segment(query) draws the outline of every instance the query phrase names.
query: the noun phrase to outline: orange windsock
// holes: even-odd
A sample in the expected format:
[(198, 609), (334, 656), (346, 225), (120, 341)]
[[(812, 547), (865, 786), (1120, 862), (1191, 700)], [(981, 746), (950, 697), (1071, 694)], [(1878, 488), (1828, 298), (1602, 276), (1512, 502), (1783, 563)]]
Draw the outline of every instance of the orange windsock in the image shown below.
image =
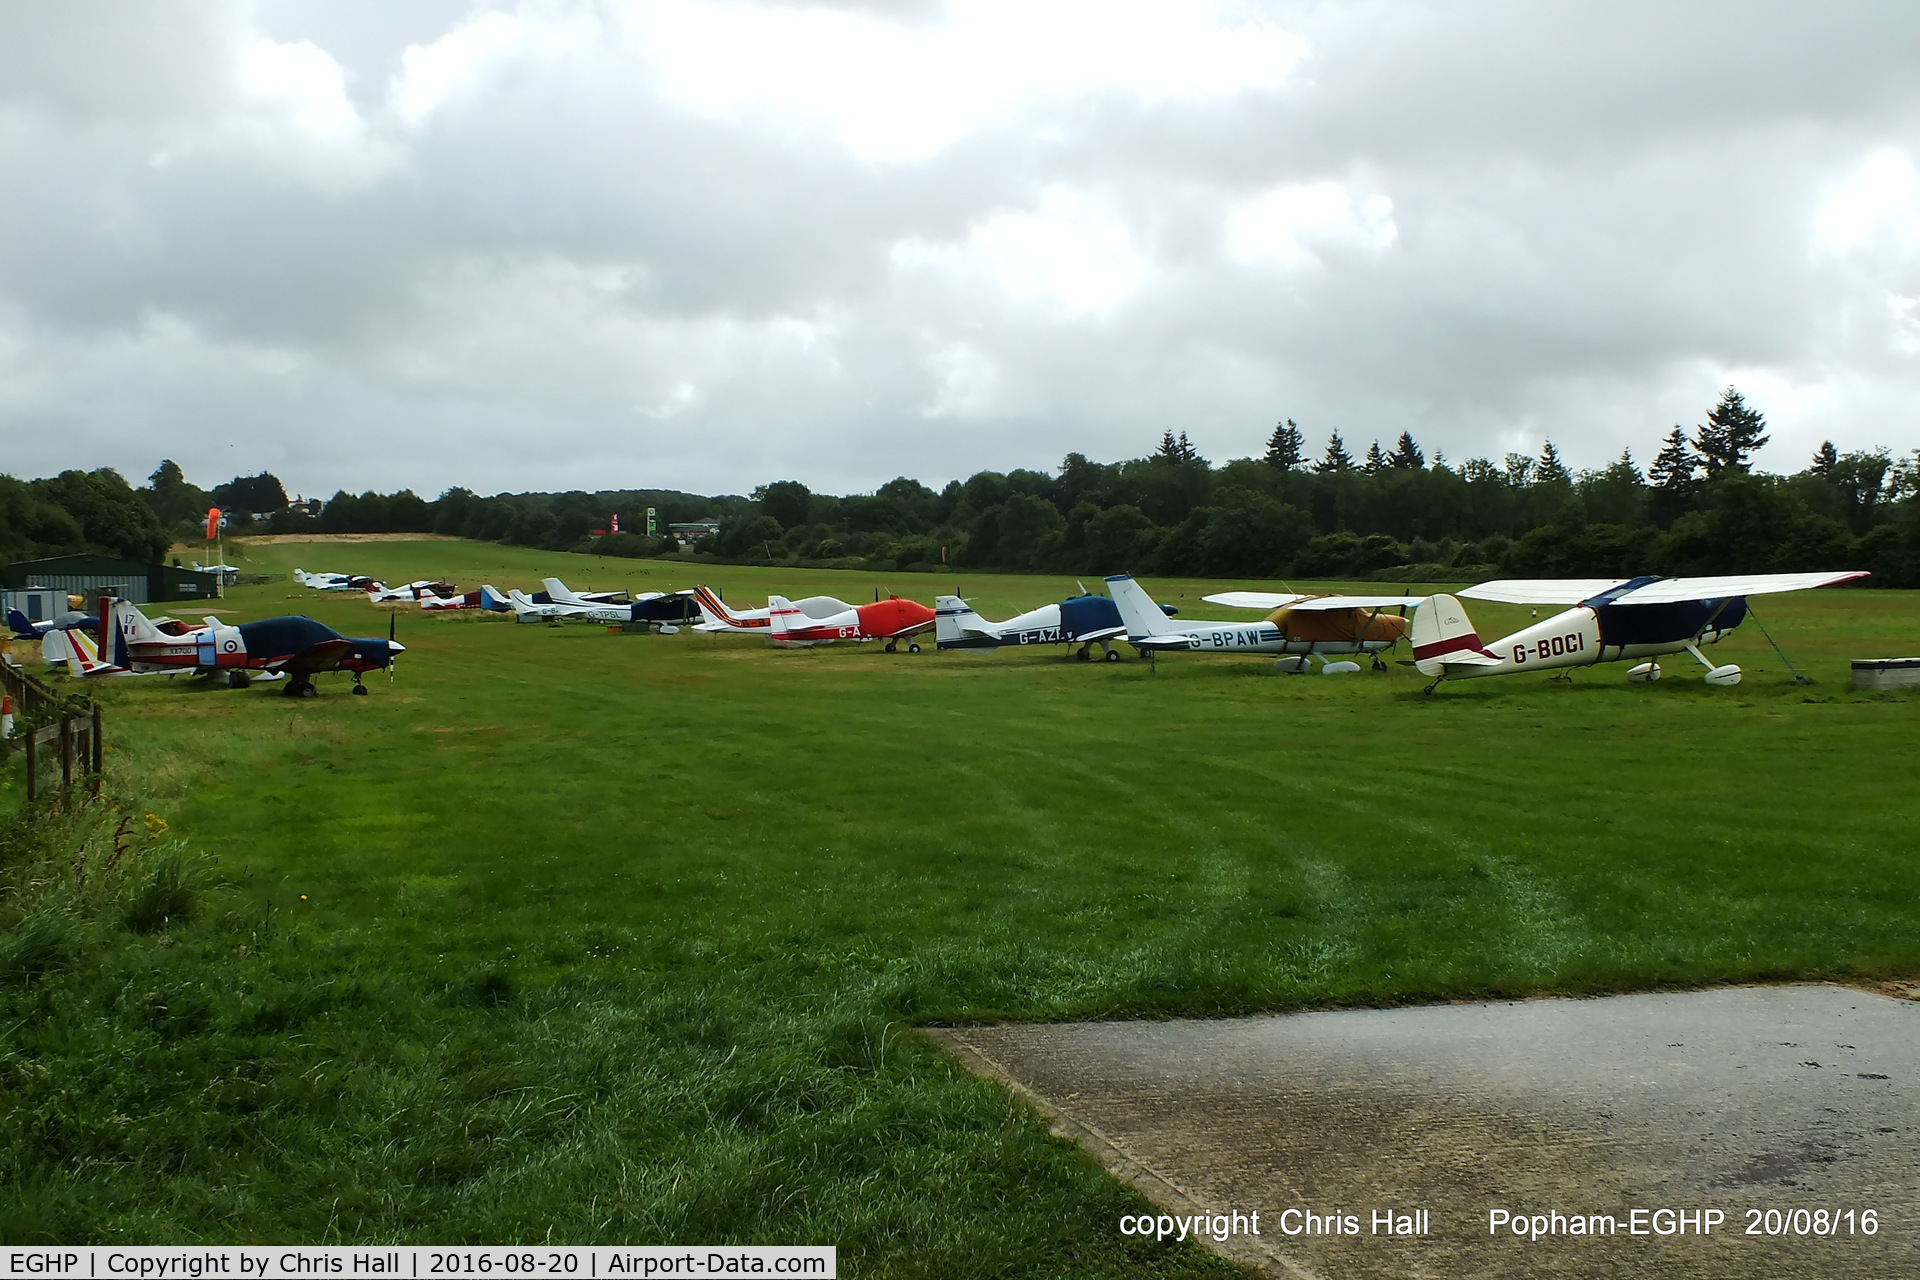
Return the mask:
[(205, 536), (208, 541), (214, 540), (218, 532), (221, 513), (218, 508), (210, 508), (207, 517)]

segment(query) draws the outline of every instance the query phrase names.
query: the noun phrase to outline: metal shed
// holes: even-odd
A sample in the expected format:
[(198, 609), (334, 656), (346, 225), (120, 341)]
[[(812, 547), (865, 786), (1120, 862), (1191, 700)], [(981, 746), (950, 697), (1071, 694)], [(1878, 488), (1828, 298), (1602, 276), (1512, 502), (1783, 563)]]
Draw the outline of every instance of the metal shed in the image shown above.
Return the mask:
[(13, 563), (7, 568), (5, 584), (9, 589), (46, 588), (78, 595), (104, 592), (114, 594), (139, 604), (162, 601), (211, 599), (219, 595), (218, 575), (88, 553)]

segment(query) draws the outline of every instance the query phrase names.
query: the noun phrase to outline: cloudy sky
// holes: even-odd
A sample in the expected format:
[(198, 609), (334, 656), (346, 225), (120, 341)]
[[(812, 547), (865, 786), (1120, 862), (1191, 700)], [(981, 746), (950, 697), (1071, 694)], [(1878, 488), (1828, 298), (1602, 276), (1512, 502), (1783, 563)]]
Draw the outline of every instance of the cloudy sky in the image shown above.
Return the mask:
[(267, 467), (298, 491), (668, 487), (735, 492), (783, 476), (832, 492), (869, 489), (900, 473), (938, 484), (981, 468), (1052, 467), (1071, 449), (1104, 460), (1146, 453), (1171, 426), (1216, 460), (1258, 452), (1277, 418), (1296, 418), (1317, 448), (1335, 428), (1356, 448), (1404, 429), (1454, 459), (1557, 444), (1575, 465), (1599, 466), (1629, 446), (1644, 463), (1674, 422), (1693, 424), (1731, 381), (1774, 426), (1762, 465), (1792, 471), (1827, 436), (1845, 448), (1920, 445), (1920, 4), (1184, 3), (1180, 0), (486, 3), (463, 0), (161, 0), (143, 4), (0, 1), (0, 470), (25, 475), (111, 464), (137, 480), (170, 456), (203, 485)]

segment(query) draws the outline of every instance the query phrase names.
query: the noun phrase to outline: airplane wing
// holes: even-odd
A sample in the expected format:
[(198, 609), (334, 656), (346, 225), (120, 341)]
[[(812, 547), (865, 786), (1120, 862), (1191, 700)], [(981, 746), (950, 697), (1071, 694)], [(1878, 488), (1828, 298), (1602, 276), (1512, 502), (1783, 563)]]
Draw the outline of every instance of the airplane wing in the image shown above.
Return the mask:
[(352, 642), (344, 637), (319, 642), (300, 652), (270, 661), (265, 668), (270, 671), (307, 674), (337, 669), (343, 659), (352, 652)]
[(1194, 647), (1191, 637), (1183, 633), (1149, 636), (1126, 636), (1127, 643), (1140, 651), (1159, 650), (1186, 650)]
[(1297, 611), (1326, 611), (1348, 609), (1378, 609), (1396, 607), (1416, 607), (1425, 602), (1428, 596), (1394, 595), (1368, 596), (1352, 596), (1332, 595), (1302, 599), (1290, 607)]
[(1677, 602), (1786, 592), (1811, 589), (1870, 576), (1864, 571), (1842, 571), (1826, 573), (1792, 573), (1675, 578), (1649, 584), (1618, 596), (1613, 603), (1628, 605)]
[(1302, 594), (1243, 591), (1229, 591), (1203, 596), (1202, 601), (1235, 608), (1270, 610), (1289, 605), (1308, 598)]
[(1521, 605), (1575, 605), (1631, 579), (1547, 579), (1543, 580), (1501, 580), (1482, 583), (1455, 593), (1458, 597)]

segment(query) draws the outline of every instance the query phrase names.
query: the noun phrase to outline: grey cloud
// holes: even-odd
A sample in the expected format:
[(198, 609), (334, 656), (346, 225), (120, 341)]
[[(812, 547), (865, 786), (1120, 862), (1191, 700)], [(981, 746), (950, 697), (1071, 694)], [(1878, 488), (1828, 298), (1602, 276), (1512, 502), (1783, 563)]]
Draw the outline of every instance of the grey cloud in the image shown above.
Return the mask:
[[(1032, 103), (919, 162), (863, 162), (822, 133), (705, 118), (670, 102), (609, 49), (512, 75), (446, 103), (417, 128), (395, 119), (384, 98), (406, 47), (431, 42), (469, 8), (290, 3), (200, 7), (172, 28), (70, 19), (67, 6), (11, 10), (0, 65), (0, 169), (14, 176), (0, 222), (0, 428), (17, 471), (112, 462), (137, 475), (167, 454), (205, 481), (271, 465), (294, 487), (515, 488), (647, 484), (739, 491), (779, 473), (829, 488), (866, 488), (902, 472), (936, 482), (983, 466), (1052, 466), (1068, 449), (1111, 458), (1147, 450), (1165, 426), (1189, 430), (1212, 457), (1256, 451), (1278, 416), (1359, 442), (1407, 429), (1454, 458), (1557, 440), (1576, 463), (1596, 466), (1631, 445), (1644, 460), (1676, 414), (1693, 421), (1735, 371), (1837, 392), (1799, 408), (1755, 398), (1776, 420), (1774, 465), (1793, 467), (1819, 437), (1912, 447), (1915, 363), (1863, 321), (1885, 290), (1916, 292), (1909, 267), (1840, 267), (1809, 254), (1818, 201), (1879, 146), (1920, 154), (1919, 11), (1874, 7), (1411, 5), (1277, 7), (1272, 16), (1307, 39), (1312, 55), (1286, 84), (1227, 98), (1152, 103), (1119, 91)], [(231, 114), (235, 51), (257, 34), (323, 47), (346, 68), (349, 100), (392, 166), (326, 189), (251, 152), (203, 145), (156, 166), (155, 154)], [(1111, 307), (1076, 310), (1005, 292), (989, 277), (899, 266), (902, 242), (963, 248), (997, 214), (1032, 212), (1052, 187), (1085, 191), (1129, 236), (1147, 271), (1139, 288)], [(1277, 186), (1328, 181), (1391, 199), (1396, 238), (1383, 249), (1312, 239), (1295, 267), (1235, 262), (1225, 249), (1231, 208)], [(905, 19), (919, 31), (939, 29), (944, 9), (928, 5)]]

